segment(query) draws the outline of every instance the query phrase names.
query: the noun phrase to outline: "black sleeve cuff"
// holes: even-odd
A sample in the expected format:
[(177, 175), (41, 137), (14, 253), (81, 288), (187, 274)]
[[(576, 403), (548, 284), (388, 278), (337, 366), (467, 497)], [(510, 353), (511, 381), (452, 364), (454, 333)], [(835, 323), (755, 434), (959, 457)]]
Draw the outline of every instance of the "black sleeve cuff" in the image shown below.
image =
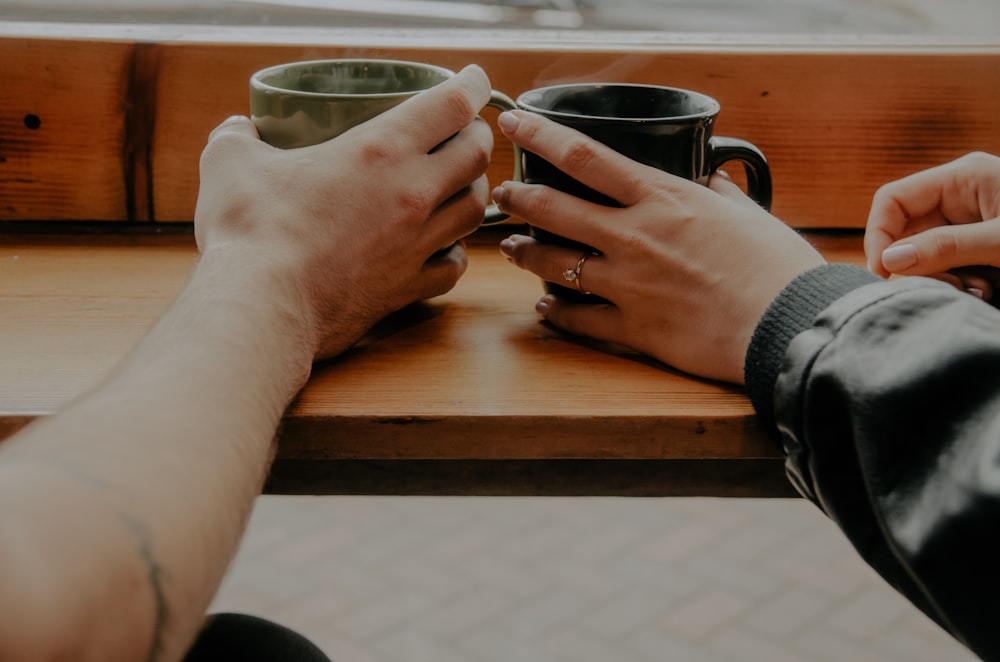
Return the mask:
[(812, 325), (820, 313), (836, 300), (854, 289), (881, 280), (878, 276), (856, 266), (845, 264), (827, 264), (805, 272), (788, 284), (771, 303), (758, 323), (747, 351), (744, 368), (744, 376), (748, 394), (757, 413), (770, 429), (773, 425), (773, 406), (774, 390), (787, 348), (794, 337)]

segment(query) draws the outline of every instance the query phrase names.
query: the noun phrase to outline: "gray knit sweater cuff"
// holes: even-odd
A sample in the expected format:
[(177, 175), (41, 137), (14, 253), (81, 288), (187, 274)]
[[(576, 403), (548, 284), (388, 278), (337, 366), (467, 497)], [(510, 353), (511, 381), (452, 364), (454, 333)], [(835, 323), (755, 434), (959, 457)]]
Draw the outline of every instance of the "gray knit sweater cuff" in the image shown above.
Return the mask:
[(758, 415), (769, 428), (773, 425), (773, 404), (774, 390), (787, 348), (796, 335), (812, 326), (819, 314), (840, 297), (857, 288), (881, 280), (877, 276), (856, 266), (844, 264), (827, 264), (801, 274), (785, 287), (771, 303), (757, 325), (745, 358), (744, 373), (747, 392)]

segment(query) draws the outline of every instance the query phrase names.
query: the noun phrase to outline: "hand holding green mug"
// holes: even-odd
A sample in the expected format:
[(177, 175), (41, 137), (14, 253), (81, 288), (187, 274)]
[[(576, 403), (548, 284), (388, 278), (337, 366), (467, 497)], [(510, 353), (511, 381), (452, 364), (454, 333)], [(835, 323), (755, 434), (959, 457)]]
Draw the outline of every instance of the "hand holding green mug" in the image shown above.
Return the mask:
[[(405, 100), (454, 76), (454, 71), (426, 63), (395, 60), (369, 59), (335, 59), (304, 61), (277, 65), (255, 72), (250, 79), (250, 99), (251, 117), (263, 141), (283, 149), (294, 149), (327, 141), (397, 105)], [(494, 89), (489, 105), (502, 111), (514, 108), (515, 104), (510, 98)], [(494, 204), (486, 209), (484, 224), (497, 223), (508, 218)], [(516, 160), (513, 178), (520, 181), (520, 161)]]

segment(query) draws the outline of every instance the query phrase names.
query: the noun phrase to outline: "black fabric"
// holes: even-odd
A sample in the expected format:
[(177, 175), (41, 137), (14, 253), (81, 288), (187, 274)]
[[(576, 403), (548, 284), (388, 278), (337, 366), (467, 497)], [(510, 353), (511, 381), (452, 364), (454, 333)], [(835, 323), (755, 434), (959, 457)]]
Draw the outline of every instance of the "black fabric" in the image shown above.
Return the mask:
[(243, 614), (221, 613), (209, 616), (196, 641), (182, 662), (331, 662), (326, 655), (306, 638), (290, 629), (262, 618)]
[[(839, 525), (865, 560), (906, 597), (985, 660), (1000, 660), (1000, 570), (997, 565), (1000, 542), (1000, 310), (933, 279), (906, 278), (870, 283), (841, 294), (802, 331), (800, 310), (787, 313), (772, 305), (769, 324), (785, 333), (798, 328), (781, 357), (766, 352), (758, 366), (747, 365), (755, 379), (768, 380), (776, 361), (781, 365), (773, 382), (772, 417), (786, 453), (786, 467), (793, 484)], [(808, 287), (823, 289), (821, 280)]]
[(749, 397), (760, 415), (769, 425), (772, 421), (774, 387), (788, 345), (795, 336), (813, 324), (818, 314), (843, 295), (863, 285), (880, 281), (875, 274), (851, 265), (841, 264), (828, 264), (805, 272), (795, 279), (779, 294), (759, 321), (747, 352), (744, 368), (744, 376)]

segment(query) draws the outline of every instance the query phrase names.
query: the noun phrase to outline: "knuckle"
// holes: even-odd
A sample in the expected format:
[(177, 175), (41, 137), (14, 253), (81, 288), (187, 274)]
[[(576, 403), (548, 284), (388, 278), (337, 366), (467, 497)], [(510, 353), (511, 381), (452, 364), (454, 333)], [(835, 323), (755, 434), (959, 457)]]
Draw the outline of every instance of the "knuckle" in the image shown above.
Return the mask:
[(359, 157), (362, 163), (378, 166), (387, 166), (397, 160), (397, 149), (395, 144), (392, 140), (381, 137), (377, 140), (367, 140), (363, 142), (359, 149)]
[[(566, 285), (567, 283), (563, 274), (577, 265), (580, 256), (567, 256), (564, 251), (548, 249), (542, 246), (541, 254), (536, 257), (538, 263), (536, 273), (551, 282), (555, 282)], [(579, 279), (581, 283), (585, 277), (581, 269)], [(569, 282), (570, 287), (575, 286)]]
[(476, 122), (476, 127), (480, 135), (481, 147), (488, 162), (492, 159), (492, 155), (495, 144), (495, 136), (492, 128), (485, 120), (478, 118)]
[(465, 271), (466, 263), (464, 259), (460, 260), (449, 257), (445, 263), (438, 268), (440, 272), (435, 279), (432, 280), (418, 296), (411, 298), (418, 299), (428, 299), (443, 295), (450, 291), (457, 283)]
[(622, 237), (622, 243), (628, 254), (638, 255), (648, 252), (650, 243), (645, 233), (635, 227), (625, 232)]
[(1000, 159), (996, 156), (983, 151), (973, 151), (959, 158), (976, 168), (985, 168), (996, 167)]
[(233, 153), (241, 150), (246, 142), (244, 137), (232, 132), (224, 132), (215, 136), (207, 143), (202, 152), (200, 160), (200, 165), (202, 169), (208, 169), (228, 159), (232, 158)]
[(578, 171), (586, 169), (590, 163), (594, 160), (596, 153), (591, 143), (587, 140), (581, 137), (575, 137), (568, 141), (562, 152), (561, 159), (567, 170)]
[(961, 246), (959, 241), (953, 232), (941, 232), (928, 247), (928, 256), (936, 263), (952, 263), (961, 253)]
[(473, 156), (473, 164), (476, 172), (481, 174), (486, 172), (491, 162), (492, 152), (492, 133), (489, 138), (478, 141)]
[(893, 198), (895, 189), (897, 188), (894, 182), (886, 183), (878, 187), (873, 196), (873, 206), (883, 207), (890, 203)]
[(444, 107), (444, 111), (453, 122), (463, 125), (470, 123), (477, 114), (477, 109), (475, 109), (469, 97), (460, 89), (450, 89), (443, 99), (442, 103)]
[(517, 266), (524, 269), (527, 263), (528, 247), (525, 242), (519, 241), (514, 243), (511, 249), (510, 256), (511, 261)]
[(418, 186), (404, 186), (399, 191), (397, 195), (397, 208), (402, 211), (404, 217), (422, 221), (431, 213), (435, 205), (435, 201), (430, 192)]
[(553, 207), (552, 190), (545, 186), (533, 186), (523, 192), (522, 199), (522, 215), (530, 219), (544, 219), (550, 216)]
[(461, 206), (459, 215), (460, 223), (458, 230), (465, 234), (474, 230), (482, 223), (484, 217), (486, 206), (486, 199), (481, 186), (474, 185), (465, 191), (460, 202)]
[(526, 147), (532, 145), (540, 127), (540, 122), (538, 117), (533, 113), (518, 113), (519, 121), (513, 134), (518, 137), (519, 142)]

